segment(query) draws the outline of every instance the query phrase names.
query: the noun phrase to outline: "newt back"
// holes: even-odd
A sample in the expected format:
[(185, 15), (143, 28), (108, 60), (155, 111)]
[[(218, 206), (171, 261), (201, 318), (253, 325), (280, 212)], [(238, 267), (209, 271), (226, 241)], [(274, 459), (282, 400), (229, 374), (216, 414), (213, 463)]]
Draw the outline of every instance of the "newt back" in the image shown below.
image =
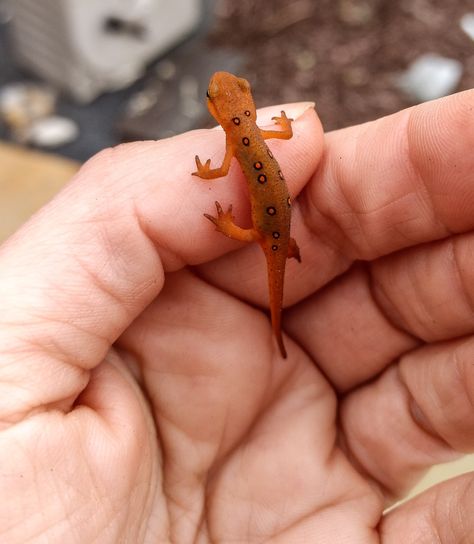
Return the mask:
[(281, 117), (272, 118), (284, 129), (279, 131), (269, 131), (260, 129), (256, 124), (256, 110), (250, 90), (250, 86), (246, 80), (225, 72), (217, 72), (211, 79), (207, 94), (209, 111), (222, 126), (226, 134), (226, 154), (221, 168), (210, 169), (210, 159), (203, 166), (197, 156), (196, 161), (198, 171), (193, 173), (205, 179), (213, 179), (227, 174), (232, 156), (236, 157), (244, 173), (249, 188), (252, 222), (252, 229), (243, 229), (234, 223), (230, 208), (225, 214), (216, 202), (218, 217), (204, 215), (216, 225), (217, 230), (232, 238), (242, 241), (256, 241), (261, 245), (267, 261), (270, 307), (272, 325), (282, 356), (287, 357), (281, 333), (281, 317), (286, 258), (293, 257), (300, 261), (299, 249), (294, 239), (290, 238), (291, 204), (287, 186), (279, 165), (265, 142), (265, 138), (278, 138), (287, 139), (292, 137), (291, 120), (281, 111)]

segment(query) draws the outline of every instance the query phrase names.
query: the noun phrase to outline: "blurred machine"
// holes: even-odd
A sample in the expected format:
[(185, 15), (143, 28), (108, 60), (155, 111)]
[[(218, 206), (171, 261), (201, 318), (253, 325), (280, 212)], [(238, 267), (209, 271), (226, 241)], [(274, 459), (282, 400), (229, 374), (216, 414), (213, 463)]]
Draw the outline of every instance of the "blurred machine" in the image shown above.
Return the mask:
[(66, 92), (80, 102), (88, 102), (104, 91), (116, 90), (125, 87), (141, 76), (147, 63), (191, 33), (201, 21), (201, 0), (10, 0), (8, 5), (12, 15), (11, 29), (14, 52), (20, 64), (54, 86)]

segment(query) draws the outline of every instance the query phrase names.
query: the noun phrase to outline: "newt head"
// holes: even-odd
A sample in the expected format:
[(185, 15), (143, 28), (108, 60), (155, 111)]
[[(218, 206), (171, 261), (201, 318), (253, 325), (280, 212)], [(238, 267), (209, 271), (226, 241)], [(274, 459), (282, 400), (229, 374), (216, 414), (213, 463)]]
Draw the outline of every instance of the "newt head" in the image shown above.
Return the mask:
[(256, 108), (251, 93), (250, 85), (246, 79), (237, 77), (227, 72), (216, 72), (211, 78), (207, 92), (207, 103), (210, 113), (223, 128), (231, 127), (240, 124), (241, 120), (248, 118), (256, 122)]

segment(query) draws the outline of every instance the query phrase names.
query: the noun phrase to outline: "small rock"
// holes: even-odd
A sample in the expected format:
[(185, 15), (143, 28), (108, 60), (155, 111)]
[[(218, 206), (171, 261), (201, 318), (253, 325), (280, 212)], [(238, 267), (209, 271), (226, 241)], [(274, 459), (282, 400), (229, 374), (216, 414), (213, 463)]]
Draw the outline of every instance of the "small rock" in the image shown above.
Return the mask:
[(472, 13), (465, 13), (460, 20), (460, 26), (463, 31), (473, 40), (474, 40), (474, 13), (470, 12)]
[(13, 17), (11, 5), (10, 7), (7, 2), (1, 2), (0, 0), (0, 24), (5, 24), (10, 22)]
[(313, 69), (316, 64), (316, 55), (312, 51), (308, 50), (302, 50), (295, 55), (295, 63), (298, 69), (303, 71), (307, 71)]
[(7, 123), (14, 128), (22, 127), (30, 123), (31, 121), (51, 114), (54, 110), (56, 102), (56, 93), (51, 88), (31, 83), (12, 83), (4, 86), (0, 90), (0, 114)]
[(421, 102), (436, 99), (454, 92), (460, 81), (463, 70), (462, 64), (457, 60), (444, 57), (434, 54), (426, 54), (417, 58), (399, 78), (398, 83), (399, 87), (411, 97)]
[(177, 72), (177, 68), (175, 63), (170, 60), (166, 59), (159, 62), (155, 67), (155, 71), (157, 76), (162, 80), (166, 81), (174, 78)]
[(371, 2), (356, 0), (339, 0), (338, 10), (339, 12), (339, 17), (342, 22), (350, 26), (361, 26), (369, 24), (374, 16), (375, 12), (374, 7)]
[(359, 66), (352, 66), (342, 71), (342, 76), (345, 83), (350, 87), (360, 87), (369, 83), (370, 81), (370, 75), (368, 71), (365, 67)]
[(70, 119), (64, 117), (54, 116), (50, 116), (39, 119), (32, 123), (28, 132), (28, 141), (40, 147), (46, 147), (51, 148), (60, 146), (72, 142), (77, 138), (79, 131), (77, 124)]
[(203, 113), (204, 107), (201, 100), (199, 98), (199, 82), (197, 78), (193, 76), (184, 76), (181, 80), (179, 85), (180, 103), (180, 111), (185, 116), (192, 119), (198, 118)]
[(146, 113), (152, 109), (156, 105), (163, 86), (160, 84), (155, 86), (152, 88), (146, 88), (132, 95), (127, 104), (126, 108), (126, 112), (129, 117), (137, 117)]

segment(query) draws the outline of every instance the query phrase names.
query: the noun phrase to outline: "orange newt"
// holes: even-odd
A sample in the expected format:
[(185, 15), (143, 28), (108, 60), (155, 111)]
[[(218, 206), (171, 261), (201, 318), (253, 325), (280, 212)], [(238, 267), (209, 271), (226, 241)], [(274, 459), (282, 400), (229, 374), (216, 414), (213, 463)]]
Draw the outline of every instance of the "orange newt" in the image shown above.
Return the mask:
[(271, 118), (283, 129), (279, 131), (260, 129), (256, 124), (256, 110), (248, 81), (226, 72), (217, 72), (211, 78), (207, 93), (207, 103), (209, 111), (226, 132), (226, 150), (222, 165), (217, 168), (210, 168), (210, 158), (203, 165), (197, 155), (195, 158), (198, 171), (192, 174), (204, 179), (213, 179), (224, 176), (228, 173), (232, 157), (237, 159), (242, 169), (248, 184), (251, 206), (252, 228), (244, 229), (235, 224), (231, 204), (225, 213), (220, 204), (216, 201), (217, 218), (204, 213), (205, 217), (214, 223), (218, 231), (233, 239), (248, 242), (256, 241), (261, 245), (267, 261), (270, 308), (272, 325), (282, 357), (287, 356), (281, 333), (281, 317), (286, 259), (292, 257), (301, 262), (299, 249), (294, 239), (290, 237), (291, 202), (287, 186), (279, 165), (264, 140), (268, 138), (290, 139), (293, 134), (291, 124), (292, 119), (288, 119), (283, 110), (281, 116)]

